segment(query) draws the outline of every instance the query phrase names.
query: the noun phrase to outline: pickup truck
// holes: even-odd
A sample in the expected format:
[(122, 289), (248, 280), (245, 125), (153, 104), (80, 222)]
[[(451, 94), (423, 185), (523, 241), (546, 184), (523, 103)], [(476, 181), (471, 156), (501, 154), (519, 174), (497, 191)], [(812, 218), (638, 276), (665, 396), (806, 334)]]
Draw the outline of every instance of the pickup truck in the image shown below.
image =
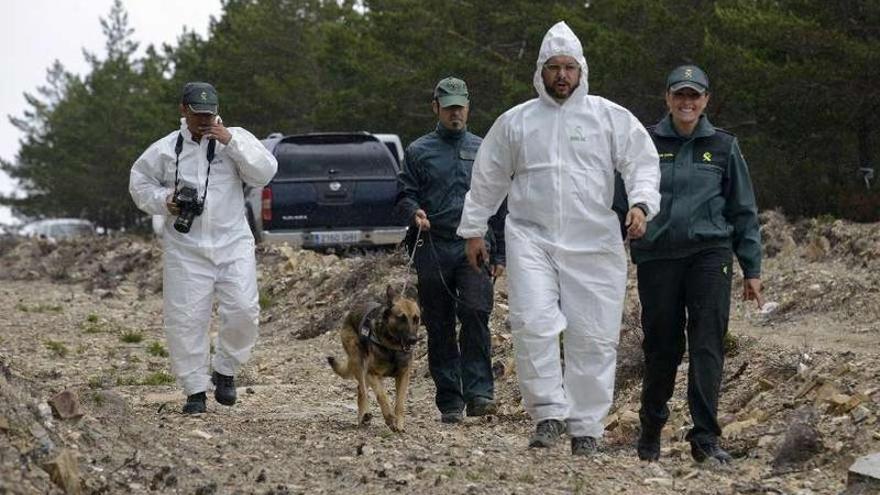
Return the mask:
[(406, 229), (394, 215), (399, 157), (391, 154), (396, 147), (368, 132), (353, 133), (317, 133), (283, 136), (274, 134), (262, 142), (278, 159), (278, 171), (270, 183), (260, 191), (259, 232), (260, 241), (268, 243), (286, 242), (292, 245), (312, 248), (391, 245), (399, 243), (405, 237)]

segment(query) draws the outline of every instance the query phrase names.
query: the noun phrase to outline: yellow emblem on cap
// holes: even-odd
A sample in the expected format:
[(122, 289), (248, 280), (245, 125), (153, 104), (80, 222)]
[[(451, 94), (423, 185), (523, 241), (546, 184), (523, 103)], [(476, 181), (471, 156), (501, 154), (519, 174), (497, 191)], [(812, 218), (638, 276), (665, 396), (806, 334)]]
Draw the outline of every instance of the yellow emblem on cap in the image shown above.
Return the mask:
[(692, 79), (693, 77), (693, 70), (689, 68), (687, 69), (686, 69), (684, 73), (684, 77), (687, 79)]
[(207, 99), (207, 93), (203, 91), (200, 95), (201, 99), (204, 101), (208, 100)]
[(703, 161), (706, 162), (711, 162), (712, 160), (712, 154), (709, 152), (705, 152), (703, 155)]

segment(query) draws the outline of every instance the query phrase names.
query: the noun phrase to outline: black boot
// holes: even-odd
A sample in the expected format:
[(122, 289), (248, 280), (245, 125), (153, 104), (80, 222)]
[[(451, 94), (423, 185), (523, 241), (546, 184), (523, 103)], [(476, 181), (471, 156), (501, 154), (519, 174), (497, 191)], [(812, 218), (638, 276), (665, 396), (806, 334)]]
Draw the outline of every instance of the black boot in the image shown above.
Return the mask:
[(182, 411), (186, 415), (205, 413), (206, 411), (206, 396), (205, 392), (200, 392), (188, 396)]
[(467, 404), (466, 410), (467, 416), (483, 416), (495, 413), (497, 407), (495, 401), (491, 399), (483, 397), (477, 397)]
[(455, 424), (463, 422), (463, 417), (461, 411), (453, 411), (451, 412), (441, 413), (441, 420), (440, 418), (441, 423), (451, 424)]
[(691, 441), (691, 453), (693, 458), (698, 462), (703, 462), (710, 458), (716, 459), (719, 463), (724, 464), (730, 463), (733, 459), (731, 455), (721, 448), (719, 446), (716, 439), (716, 441)]
[(661, 447), (661, 429), (649, 427), (642, 425), (639, 438), (637, 444), (638, 459), (651, 462), (659, 460)]
[(223, 405), (230, 406), (235, 405), (237, 398), (237, 394), (234, 381), (234, 377), (221, 374), (215, 371), (212, 375), (212, 382), (215, 386), (215, 390), (214, 395), (217, 402)]
[(566, 430), (566, 425), (563, 421), (554, 419), (547, 419), (539, 422), (536, 427), (536, 431), (531, 438), (529, 443), (529, 447), (534, 448), (550, 448)]
[(581, 437), (571, 437), (571, 451), (572, 455), (581, 456), (590, 456), (598, 452), (598, 441), (595, 437), (583, 436)]

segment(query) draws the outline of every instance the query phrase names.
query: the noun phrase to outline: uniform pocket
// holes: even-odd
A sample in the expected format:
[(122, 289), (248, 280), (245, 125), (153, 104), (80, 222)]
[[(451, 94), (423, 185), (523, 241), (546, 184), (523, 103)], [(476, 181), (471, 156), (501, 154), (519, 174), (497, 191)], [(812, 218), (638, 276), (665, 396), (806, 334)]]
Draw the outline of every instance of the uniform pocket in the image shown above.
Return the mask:
[(459, 152), (459, 159), (469, 161), (474, 161), (476, 156), (477, 152), (476, 150), (462, 149)]
[(722, 171), (721, 167), (715, 165), (709, 164), (697, 163), (695, 168), (699, 171), (712, 173), (718, 175), (720, 181), (720, 176), (722, 175)]

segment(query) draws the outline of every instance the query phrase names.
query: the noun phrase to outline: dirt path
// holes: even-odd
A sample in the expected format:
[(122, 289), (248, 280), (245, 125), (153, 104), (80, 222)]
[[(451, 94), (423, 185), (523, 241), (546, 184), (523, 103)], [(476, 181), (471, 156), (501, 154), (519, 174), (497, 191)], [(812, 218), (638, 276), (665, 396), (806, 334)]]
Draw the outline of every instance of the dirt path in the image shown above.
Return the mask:
[[(629, 443), (611, 434), (602, 454), (586, 460), (569, 456), (566, 443), (546, 452), (524, 448), (531, 425), (516, 402), (515, 384), (511, 376), (499, 380), (499, 396), (505, 400), (500, 415), (452, 426), (438, 423), (424, 357), (419, 360), (409, 400), (410, 412), (405, 434), (393, 434), (379, 421), (362, 430), (355, 425), (354, 386), (330, 373), (325, 361), (326, 354), (341, 354), (334, 333), (307, 340), (294, 340), (295, 329), (280, 321), (265, 323), (256, 354), (240, 378), (240, 403), (230, 409), (209, 401), (208, 414), (188, 418), (178, 413), (183, 397), (167, 380), (168, 364), (157, 347), (164, 344), (160, 327), (161, 298), (155, 294), (139, 298), (136, 288), (122, 285), (114, 297), (102, 298), (76, 285), (5, 281), (0, 292), (0, 356), (12, 374), (9, 383), (22, 385), (38, 401), (67, 388), (78, 391), (85, 416), (79, 420), (50, 420), (50, 432), (78, 454), (80, 475), (88, 491), (118, 493), (158, 491), (172, 493), (460, 493), (837, 493), (843, 486), (845, 470), (830, 462), (809, 473), (772, 474), (765, 453), (754, 452), (730, 468), (697, 466), (688, 459), (684, 442), (673, 442), (659, 464), (638, 463)], [(45, 474), (33, 465), (15, 470), (9, 458), (3, 458), (3, 473), (14, 477), (0, 483), (0, 492), (25, 493), (46, 489)], [(618, 407), (633, 397), (631, 391), (621, 391)]]
[[(209, 400), (208, 413), (190, 418), (179, 413), (184, 398), (172, 381), (161, 326), (161, 253), (154, 243), (134, 238), (105, 238), (57, 245), (39, 241), (0, 243), (0, 493), (92, 493), (273, 494), (296, 493), (457, 493), (794, 494), (800, 495), (841, 493), (853, 458), (880, 450), (880, 247), (880, 228), (839, 223), (792, 226), (772, 215), (765, 219), (769, 256), (764, 268), (767, 298), (780, 303), (778, 312), (765, 319), (737, 301), (732, 306), (731, 332), (719, 416), (724, 428), (723, 443), (737, 459), (733, 466), (695, 465), (683, 438), (690, 424), (685, 394), (686, 362), (680, 369), (660, 463), (641, 463), (634, 457), (641, 361), (634, 279), (630, 284), (618, 362), (618, 384), (601, 454), (588, 459), (571, 457), (566, 441), (547, 451), (528, 450), (525, 444), (533, 426), (522, 410), (513, 365), (503, 278), (497, 286), (492, 326), (499, 414), (454, 425), (441, 425), (433, 403), (433, 385), (427, 373), (424, 343), (418, 348), (405, 434), (393, 434), (378, 420), (365, 429), (356, 427), (355, 386), (331, 373), (325, 356), (342, 354), (334, 328), (355, 299), (380, 295), (387, 284), (401, 287), (409, 275), (401, 257), (390, 252), (343, 258), (287, 249), (260, 248), (261, 302), (265, 307), (256, 354), (238, 377), (240, 403), (229, 409)], [(63, 390), (76, 392), (82, 417), (71, 419), (54, 418), (47, 401)], [(792, 432), (807, 430), (812, 436), (791, 448)]]

